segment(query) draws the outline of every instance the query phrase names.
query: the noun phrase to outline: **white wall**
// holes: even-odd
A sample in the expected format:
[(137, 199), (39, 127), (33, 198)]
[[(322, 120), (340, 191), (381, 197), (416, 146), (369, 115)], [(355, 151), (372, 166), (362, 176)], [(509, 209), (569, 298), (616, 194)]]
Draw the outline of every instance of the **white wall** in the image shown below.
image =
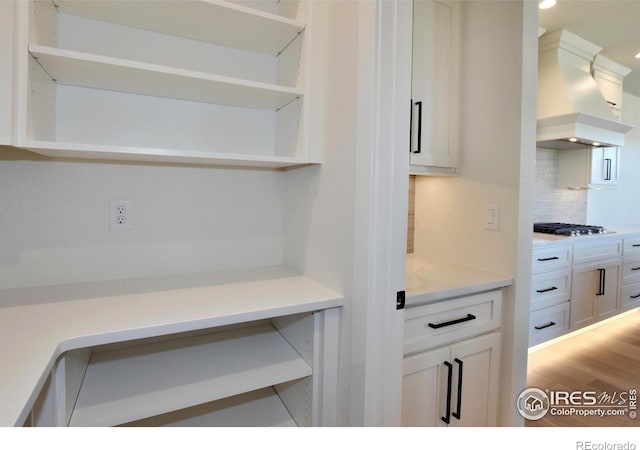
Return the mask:
[(620, 169), (619, 184), (616, 189), (604, 190), (589, 190), (587, 202), (587, 222), (610, 227), (614, 226), (640, 228), (640, 98), (625, 92), (623, 96), (622, 109), (622, 121), (636, 127), (625, 135), (625, 146), (620, 149)]
[[(0, 154), (0, 285), (5, 288), (128, 278), (282, 264), (284, 233), (283, 172), (131, 164), (94, 163), (75, 161), (51, 161), (17, 149), (2, 148)], [(133, 229), (124, 231), (109, 231), (109, 199), (131, 199)]]

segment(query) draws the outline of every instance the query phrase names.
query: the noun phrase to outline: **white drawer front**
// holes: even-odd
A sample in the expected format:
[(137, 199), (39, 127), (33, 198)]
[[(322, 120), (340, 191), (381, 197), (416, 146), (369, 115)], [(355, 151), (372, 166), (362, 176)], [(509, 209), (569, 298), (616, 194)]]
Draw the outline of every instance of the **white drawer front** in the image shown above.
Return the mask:
[(558, 271), (548, 272), (537, 274), (532, 276), (531, 302), (531, 310), (533, 311), (562, 303), (569, 300), (571, 292), (571, 268)]
[(502, 293), (500, 289), (488, 292), (407, 309), (405, 315), (405, 330), (404, 351), (405, 355), (432, 348), (480, 334), (499, 328), (501, 319), (501, 313)]
[(533, 249), (532, 272), (535, 273), (565, 268), (570, 266), (572, 262), (572, 246), (564, 246), (560, 247), (556, 247), (540, 249)]
[(640, 282), (625, 286), (621, 290), (621, 299), (620, 299), (622, 311), (630, 309), (634, 307), (640, 306)]
[(640, 258), (636, 258), (628, 260), (626, 258), (623, 262), (622, 277), (622, 286), (637, 282), (640, 282)]
[(617, 239), (613, 240), (609, 239), (602, 239), (597, 242), (591, 242), (587, 244), (578, 244), (574, 245), (573, 258), (573, 264), (580, 264), (599, 261), (611, 258), (617, 258), (622, 256), (622, 239)]
[(529, 338), (529, 346), (533, 346), (562, 335), (569, 331), (569, 322), (570, 302), (565, 303), (540, 310), (531, 313), (530, 317)]
[(623, 255), (626, 257), (633, 257), (637, 256), (640, 257), (640, 237), (636, 237), (634, 238), (624, 238), (623, 249)]

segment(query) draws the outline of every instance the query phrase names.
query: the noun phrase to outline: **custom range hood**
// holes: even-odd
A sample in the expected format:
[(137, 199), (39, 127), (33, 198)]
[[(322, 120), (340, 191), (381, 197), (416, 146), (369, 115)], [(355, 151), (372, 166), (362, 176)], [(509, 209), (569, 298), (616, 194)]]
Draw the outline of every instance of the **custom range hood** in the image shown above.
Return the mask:
[(591, 74), (591, 61), (603, 49), (564, 29), (544, 35), (539, 38), (538, 103), (537, 118), (537, 147), (554, 149), (570, 149), (596, 146), (607, 147), (624, 145), (624, 135), (634, 127), (622, 123), (614, 116)]

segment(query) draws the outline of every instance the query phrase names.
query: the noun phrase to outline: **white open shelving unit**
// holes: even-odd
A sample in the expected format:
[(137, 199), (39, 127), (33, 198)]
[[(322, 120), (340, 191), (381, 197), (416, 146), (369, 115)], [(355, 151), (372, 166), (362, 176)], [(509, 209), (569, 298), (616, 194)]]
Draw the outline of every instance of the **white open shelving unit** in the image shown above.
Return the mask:
[[(151, 344), (134, 345), (116, 350), (93, 352), (69, 423), (70, 426), (115, 426), (223, 399), (311, 376), (313, 370), (272, 326), (262, 325), (195, 337), (178, 339)], [(287, 408), (276, 406), (276, 412)], [(263, 406), (274, 407), (273, 401)], [(217, 416), (225, 416), (219, 410)]]
[(279, 168), (322, 162), (318, 151), (308, 144), (309, 102), (304, 102), (310, 87), (310, 2), (251, 2), (252, 7), (226, 1), (208, 0), (157, 1), (63, 0), (36, 0), (19, 4), (20, 37), (18, 43), (17, 145), (45, 156)]
[(19, 425), (48, 426), (334, 426), (336, 421), (339, 311), (343, 303), (341, 295), (285, 267), (269, 267), (257, 269), (205, 273), (122, 281), (110, 281), (43, 288), (26, 288), (0, 293), (5, 298), (22, 306), (0, 308), (1, 338), (16, 335), (22, 330), (33, 329), (34, 317), (55, 317), (46, 327), (39, 327), (25, 339), (0, 349), (0, 358), (15, 362), (0, 370), (0, 377), (7, 381), (0, 388), (0, 394), (5, 402), (1, 420)]

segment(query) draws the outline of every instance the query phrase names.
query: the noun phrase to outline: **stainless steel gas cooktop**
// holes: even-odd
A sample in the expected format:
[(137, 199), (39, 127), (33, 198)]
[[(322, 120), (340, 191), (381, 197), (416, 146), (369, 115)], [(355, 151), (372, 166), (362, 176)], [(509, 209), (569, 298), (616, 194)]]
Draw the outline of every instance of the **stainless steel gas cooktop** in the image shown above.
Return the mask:
[(604, 227), (600, 226), (587, 225), (564, 223), (534, 223), (534, 232), (558, 235), (571, 236), (577, 236), (599, 234), (605, 234), (609, 232)]

